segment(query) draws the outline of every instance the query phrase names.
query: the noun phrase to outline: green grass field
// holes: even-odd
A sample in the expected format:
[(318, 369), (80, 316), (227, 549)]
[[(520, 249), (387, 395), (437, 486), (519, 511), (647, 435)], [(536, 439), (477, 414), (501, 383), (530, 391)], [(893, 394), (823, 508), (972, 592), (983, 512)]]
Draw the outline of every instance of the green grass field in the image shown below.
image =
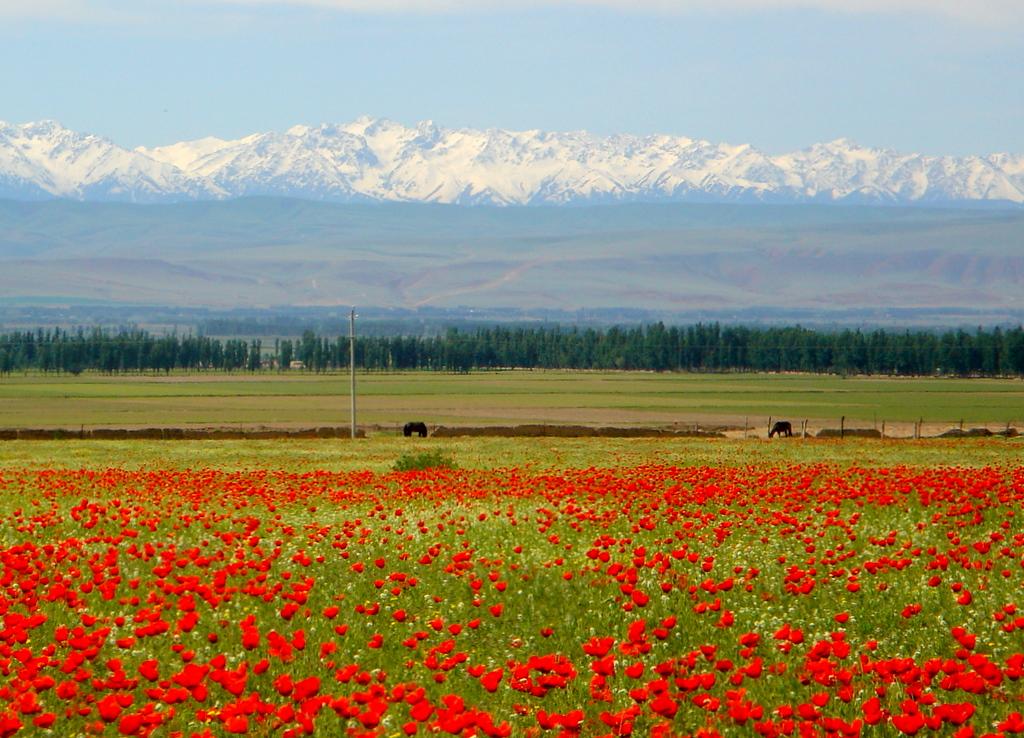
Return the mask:
[[(811, 421), (813, 426), (837, 425), (840, 415), (858, 424), (907, 423), (920, 419), (944, 427), (958, 423), (995, 426), (1024, 422), (1024, 382), (1016, 380), (810, 376), (805, 375), (604, 373), (548, 371), (513, 371), (459, 375), (427, 373), (361, 374), (358, 378), (359, 423), (391, 427), (415, 418), (433, 425), (470, 425), (535, 423), (605, 425), (723, 425), (761, 427), (769, 416)], [(0, 428), (146, 427), (151, 426), (294, 426), (341, 425), (349, 420), (348, 376), (297, 374), (276, 375), (65, 376), (17, 375), (0, 378)]]

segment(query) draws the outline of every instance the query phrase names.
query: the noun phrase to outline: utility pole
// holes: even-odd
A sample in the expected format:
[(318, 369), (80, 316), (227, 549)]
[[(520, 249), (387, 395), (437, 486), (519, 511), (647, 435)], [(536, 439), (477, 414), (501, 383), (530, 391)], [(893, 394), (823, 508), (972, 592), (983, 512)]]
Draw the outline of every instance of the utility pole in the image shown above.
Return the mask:
[(350, 403), (351, 417), (351, 438), (356, 439), (356, 381), (355, 358), (355, 311), (353, 306), (350, 315)]

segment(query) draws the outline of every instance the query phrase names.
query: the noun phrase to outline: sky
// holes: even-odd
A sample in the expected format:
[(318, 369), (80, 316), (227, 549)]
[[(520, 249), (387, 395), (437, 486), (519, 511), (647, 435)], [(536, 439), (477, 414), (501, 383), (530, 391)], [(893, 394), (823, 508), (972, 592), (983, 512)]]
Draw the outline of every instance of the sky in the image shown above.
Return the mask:
[(229, 138), (296, 125), (346, 122), (364, 114), (410, 125), (427, 118), (447, 127), (583, 130), (599, 133), (664, 133), (753, 146), (774, 154), (841, 137), (869, 146), (934, 154), (1024, 153), (1024, 0), (175, 0), (0, 0), (0, 119), (13, 124), (52, 118), (75, 130), (102, 135), (124, 146), (157, 145), (212, 135)]

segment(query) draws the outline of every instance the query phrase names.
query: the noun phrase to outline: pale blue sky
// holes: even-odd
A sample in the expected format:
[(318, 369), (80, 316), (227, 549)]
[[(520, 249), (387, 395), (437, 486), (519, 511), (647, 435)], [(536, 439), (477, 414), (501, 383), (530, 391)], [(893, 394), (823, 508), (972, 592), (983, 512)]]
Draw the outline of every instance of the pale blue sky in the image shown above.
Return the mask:
[(1024, 0), (864, 0), (677, 0), (536, 0), (530, 1), (314, 0), (299, 2), (184, 0), (0, 0), (0, 120), (16, 123), (53, 117), (74, 129), (102, 134), (126, 146), (162, 144), (207, 135), (231, 137), (303, 123), (344, 122), (365, 113), (409, 124), (429, 118), (442, 125), (673, 134), (754, 145), (773, 153), (843, 136), (867, 145), (935, 153), (1024, 152)]

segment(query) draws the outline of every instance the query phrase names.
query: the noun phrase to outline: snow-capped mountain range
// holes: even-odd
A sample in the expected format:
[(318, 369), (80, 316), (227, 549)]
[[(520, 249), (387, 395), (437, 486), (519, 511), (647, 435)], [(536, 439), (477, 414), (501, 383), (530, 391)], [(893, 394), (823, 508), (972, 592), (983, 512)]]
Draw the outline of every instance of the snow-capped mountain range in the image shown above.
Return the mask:
[(890, 204), (988, 202), (1024, 205), (1024, 155), (1004, 153), (981, 156), (929, 156), (862, 147), (844, 138), (791, 153), (770, 156), (749, 145), (729, 145), (669, 135), (594, 135), (587, 133), (442, 128), (428, 121), (411, 128), (388, 120), (364, 117), (343, 125), (300, 126), (229, 141), (211, 137), (154, 148), (125, 149), (102, 137), (74, 132), (53, 121), (13, 125), (0, 122), (0, 197), (15, 199), (64, 198), (89, 201), (165, 202), (270, 195), (340, 202), (389, 201), (516, 205), (649, 201), (859, 202)]

